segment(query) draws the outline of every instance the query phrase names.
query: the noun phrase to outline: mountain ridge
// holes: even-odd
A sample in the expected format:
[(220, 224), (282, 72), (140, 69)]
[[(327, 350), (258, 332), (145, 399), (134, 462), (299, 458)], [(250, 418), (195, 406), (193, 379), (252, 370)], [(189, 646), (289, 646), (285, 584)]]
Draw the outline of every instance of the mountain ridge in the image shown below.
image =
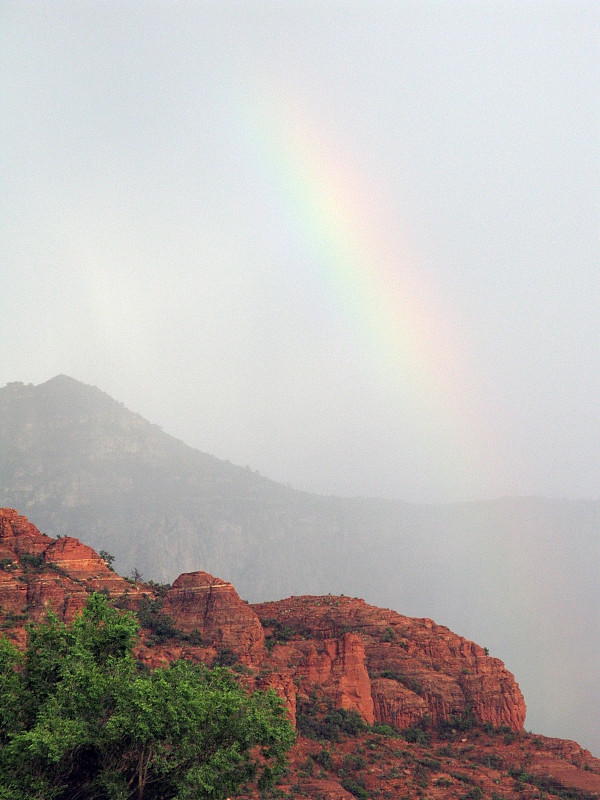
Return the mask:
[(600, 504), (593, 501), (561, 501), (538, 498), (501, 499), (457, 505), (422, 506), (390, 500), (318, 496), (293, 489), (189, 447), (102, 392), (63, 375), (38, 386), (13, 383), (0, 390), (0, 504), (21, 509), (51, 535), (81, 537), (116, 556), (115, 566), (126, 575), (134, 568), (157, 581), (172, 581), (178, 573), (200, 569), (223, 576), (249, 601), (306, 593), (362, 596), (379, 607), (400, 608), (409, 616), (434, 618), (503, 655), (514, 665), (529, 701), (528, 724), (553, 734), (586, 740), (587, 746), (600, 753), (600, 735), (593, 710), (600, 702), (600, 669), (592, 630), (600, 629), (600, 599), (598, 591)]

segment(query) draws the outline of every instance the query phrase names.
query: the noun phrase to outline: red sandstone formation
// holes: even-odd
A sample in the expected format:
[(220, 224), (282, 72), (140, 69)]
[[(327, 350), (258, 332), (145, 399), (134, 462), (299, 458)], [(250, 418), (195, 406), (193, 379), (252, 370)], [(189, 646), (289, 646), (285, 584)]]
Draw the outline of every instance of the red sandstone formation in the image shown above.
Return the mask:
[[(52, 540), (12, 509), (0, 509), (0, 623), (4, 634), (24, 644), (24, 624), (30, 619), (40, 619), (49, 607), (63, 620), (70, 621), (84, 606), (90, 591), (104, 591), (122, 607), (141, 609), (142, 600), (153, 600), (158, 613), (169, 616), (179, 633), (157, 644), (150, 629), (143, 631), (136, 655), (150, 667), (185, 657), (211, 665), (226, 654), (229, 661), (238, 663), (248, 688), (273, 688), (284, 700), (295, 722), (298, 700), (305, 702), (314, 694), (340, 708), (357, 711), (367, 723), (381, 722), (402, 730), (425, 720), (459, 726), (470, 718), (511, 734), (478, 742), (479, 733), (450, 733), (477, 767), (478, 786), (507, 798), (528, 796), (515, 783), (508, 768), (522, 770), (549, 786), (567, 787), (574, 797), (600, 797), (600, 761), (575, 743), (524, 734), (525, 705), (519, 687), (500, 660), (488, 656), (485, 650), (427, 619), (414, 619), (346, 597), (296, 597), (250, 606), (241, 600), (231, 584), (200, 571), (179, 576), (161, 602), (152, 586), (137, 586), (113, 573), (95, 551), (71, 537)], [(379, 738), (377, 746), (378, 757), (363, 777), (376, 788), (379, 780), (407, 797), (406, 787), (415, 789), (416, 761), (407, 755), (405, 740)], [(338, 800), (354, 796), (340, 786), (335, 770), (344, 769), (344, 744), (329, 774), (309, 774), (303, 784), (303, 795)], [(467, 797), (451, 757), (437, 759), (440, 784), (430, 784), (427, 795), (436, 798)], [(321, 744), (300, 738), (291, 762), (295, 781), (306, 771), (305, 761), (320, 752)], [(379, 765), (379, 761), (398, 764), (392, 771)]]
[(361, 637), (352, 633), (344, 633), (339, 638), (323, 640), (303, 639), (290, 641), (275, 647), (270, 657), (264, 660), (277, 676), (287, 675), (301, 694), (309, 695), (313, 689), (317, 688), (321, 695), (332, 700), (335, 706), (356, 711), (370, 724), (374, 722), (373, 701), (371, 694), (371, 686), (366, 666), (364, 645)]
[[(469, 713), (481, 722), (499, 726), (505, 725), (516, 731), (522, 730), (526, 711), (524, 700), (514, 678), (499, 660), (488, 656), (482, 648), (427, 619), (408, 618), (389, 610), (376, 608), (356, 598), (329, 597), (297, 597), (252, 606), (261, 619), (276, 619), (294, 632), (293, 642), (274, 648), (273, 657), (282, 669), (281, 659), (291, 646), (303, 653), (295, 670), (305, 691), (312, 684), (322, 686), (327, 691), (327, 680), (314, 669), (305, 643), (295, 641), (296, 637), (325, 645), (353, 631), (364, 653), (363, 674), (354, 663), (352, 670), (343, 670), (343, 681), (335, 680), (333, 695), (340, 706), (356, 708), (367, 721), (372, 714), (376, 721), (400, 728), (409, 727), (428, 715), (436, 723)], [(370, 676), (369, 699), (365, 702), (364, 671)]]
[(37, 555), (43, 552), (54, 540), (43, 534), (23, 516), (19, 515), (15, 509), (0, 509), (0, 559), (10, 558), (25, 553), (31, 555)]
[[(259, 684), (274, 686), (284, 696), (293, 718), (298, 693), (307, 697), (315, 687), (338, 707), (355, 710), (369, 723), (376, 721), (404, 729), (428, 716), (435, 723), (471, 712), (478, 721), (522, 730), (526, 707), (515, 680), (498, 659), (488, 657), (483, 649), (427, 619), (412, 619), (352, 598), (302, 597), (250, 606), (242, 601), (232, 585), (202, 571), (181, 575), (165, 595), (162, 609), (184, 634), (196, 633), (202, 649), (177, 643), (140, 654), (151, 664), (185, 655), (210, 663), (223, 654), (249, 668), (263, 669)], [(100, 589), (134, 610), (150, 589), (137, 587), (112, 572), (93, 549), (70, 537), (55, 540), (41, 533), (15, 510), (5, 509), (0, 514), (0, 605), (13, 623), (27, 615), (37, 620), (50, 607), (63, 619), (70, 620), (85, 605), (88, 592)], [(265, 632), (259, 618), (264, 620), (274, 648), (265, 649)], [(286, 631), (283, 641), (268, 623)]]
[(65, 537), (53, 541), (44, 553), (45, 563), (57, 567), (75, 581), (84, 581), (87, 589), (98, 591), (108, 591), (112, 595), (120, 594), (130, 587), (129, 583), (110, 569), (102, 558), (90, 547), (71, 537)]
[(180, 575), (165, 596), (164, 611), (176, 620), (178, 626), (186, 633), (198, 631), (204, 645), (212, 647), (222, 652), (226, 650), (247, 666), (258, 665), (264, 657), (264, 631), (255, 613), (239, 597), (232, 584), (223, 581), (204, 572), (196, 572)]
[(17, 639), (24, 639), (19, 630), (28, 619), (39, 620), (49, 608), (63, 620), (70, 621), (85, 606), (89, 592), (96, 590), (106, 591), (115, 598), (121, 596), (133, 588), (127, 581), (113, 572), (93, 549), (70, 537), (53, 539), (43, 534), (25, 518), (12, 509), (0, 509), (0, 599), (1, 617), (5, 631), (14, 629)]

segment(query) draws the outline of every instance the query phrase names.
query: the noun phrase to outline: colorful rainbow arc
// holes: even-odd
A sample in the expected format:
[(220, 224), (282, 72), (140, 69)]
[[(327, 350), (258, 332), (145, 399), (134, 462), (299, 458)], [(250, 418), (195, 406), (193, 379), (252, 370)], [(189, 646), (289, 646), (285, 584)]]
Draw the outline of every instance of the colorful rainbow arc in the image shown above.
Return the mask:
[(432, 292), (410, 245), (402, 221), (392, 220), (390, 212), (370, 189), (358, 180), (357, 160), (349, 156), (339, 144), (327, 146), (332, 139), (304, 113), (300, 113), (298, 103), (279, 96), (262, 103), (254, 101), (244, 123), (252, 138), (252, 149), (294, 231), (298, 246), (308, 253), (313, 272), (312, 278), (345, 314), (349, 324), (367, 344), (383, 383), (396, 382), (401, 413), (428, 420), (426, 438), (434, 429), (433, 438), (452, 439), (457, 454), (477, 451), (472, 439), (478, 435), (467, 417), (472, 404), (467, 396), (473, 389), (464, 367), (464, 348), (460, 348), (449, 311), (431, 302)]

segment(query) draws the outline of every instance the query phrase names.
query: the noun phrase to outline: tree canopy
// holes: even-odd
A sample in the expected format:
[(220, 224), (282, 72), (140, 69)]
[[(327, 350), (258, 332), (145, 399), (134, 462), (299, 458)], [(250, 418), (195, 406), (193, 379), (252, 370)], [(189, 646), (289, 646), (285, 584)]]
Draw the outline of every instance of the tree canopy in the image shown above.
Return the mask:
[(93, 594), (82, 614), (68, 626), (49, 613), (43, 623), (29, 626), (26, 652), (20, 653), (7, 639), (0, 639), (0, 800), (220, 800), (233, 793), (246, 781), (257, 779), (262, 789), (273, 783), (285, 764), (285, 756), (294, 741), (294, 732), (279, 698), (272, 691), (248, 694), (226, 668), (211, 669), (182, 660), (150, 672), (137, 663), (132, 652), (139, 626), (133, 614), (115, 610), (103, 595)]

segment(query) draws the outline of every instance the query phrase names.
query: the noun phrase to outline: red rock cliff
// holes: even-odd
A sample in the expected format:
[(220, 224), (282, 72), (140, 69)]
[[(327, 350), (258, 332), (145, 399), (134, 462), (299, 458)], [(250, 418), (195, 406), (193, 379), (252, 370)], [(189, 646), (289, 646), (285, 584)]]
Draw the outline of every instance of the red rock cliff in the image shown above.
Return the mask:
[(89, 591), (97, 590), (106, 591), (115, 598), (133, 589), (127, 581), (113, 572), (93, 549), (70, 537), (53, 539), (43, 534), (15, 509), (0, 509), (0, 617), (4, 631), (14, 631), (14, 639), (23, 640), (22, 626), (30, 619), (39, 620), (50, 608), (63, 620), (70, 621), (85, 605)]
[[(368, 722), (378, 721), (403, 729), (428, 716), (436, 723), (470, 714), (481, 721), (522, 731), (526, 706), (516, 681), (499, 660), (489, 657), (482, 648), (427, 619), (414, 619), (346, 597), (299, 597), (251, 606), (241, 600), (231, 584), (202, 571), (181, 575), (164, 596), (160, 612), (170, 617), (181, 634), (180, 639), (158, 645), (140, 645), (140, 656), (150, 665), (184, 656), (212, 664), (216, 658), (237, 661), (252, 672), (255, 686), (273, 686), (285, 700), (294, 718), (297, 695), (308, 696), (315, 688), (338, 707), (355, 710)], [(1, 509), (0, 514), (0, 617), (4, 628), (17, 632), (27, 618), (39, 619), (49, 606), (63, 619), (69, 620), (84, 607), (89, 591), (103, 590), (125, 607), (138, 608), (141, 598), (153, 595), (151, 586), (135, 586), (112, 572), (93, 549), (70, 537), (52, 540), (12, 509)]]
[[(286, 660), (288, 670), (291, 652), (298, 652), (294, 671), (304, 691), (311, 684), (324, 686), (342, 706), (355, 708), (368, 720), (372, 716), (375, 720), (401, 728), (409, 727), (427, 715), (435, 723), (470, 714), (481, 722), (499, 726), (505, 725), (517, 731), (522, 731), (526, 712), (525, 702), (516, 682), (500, 660), (487, 656), (484, 649), (427, 619), (408, 618), (389, 610), (373, 607), (358, 599), (328, 596), (324, 597), (298, 597), (253, 606), (259, 617), (285, 627), (287, 641), (274, 647), (272, 659), (283, 668)], [(349, 635), (353, 636), (355, 654), (352, 668), (343, 670), (343, 678), (328, 677), (335, 671), (317, 668), (333, 642), (344, 641)], [(362, 670), (355, 662), (362, 657)], [(365, 699), (367, 685), (370, 697)]]
[(204, 645), (214, 647), (221, 651), (227, 650), (248, 666), (259, 665), (264, 656), (264, 631), (255, 613), (239, 597), (232, 584), (212, 576), (205, 572), (194, 572), (179, 576), (166, 595), (163, 609), (176, 620), (178, 626), (186, 633), (196, 630), (201, 636)]
[[(135, 585), (112, 572), (93, 550), (73, 538), (50, 539), (12, 509), (0, 509), (0, 628), (21, 645), (25, 639), (24, 624), (30, 619), (39, 619), (50, 606), (61, 619), (70, 620), (83, 607), (90, 591), (102, 590), (124, 608), (149, 608), (171, 619), (174, 632), (158, 642), (151, 625), (142, 632), (136, 654), (150, 667), (182, 657), (211, 664), (227, 653), (249, 688), (273, 687), (285, 701), (294, 720), (298, 702), (314, 694), (338, 707), (357, 710), (367, 722), (378, 721), (404, 729), (427, 717), (454, 725), (470, 715), (495, 727), (489, 735), (483, 730), (431, 733), (445, 756), (431, 760), (431, 750), (401, 739), (365, 733), (360, 752), (369, 755), (369, 767), (360, 774), (372, 796), (383, 792), (395, 796), (415, 796), (417, 770), (424, 766), (439, 773), (427, 790), (433, 799), (466, 797), (462, 776), (468, 763), (474, 765), (468, 776), (483, 797), (498, 793), (509, 800), (540, 794), (513, 778), (522, 771), (551, 790), (565, 788), (571, 797), (600, 797), (600, 762), (576, 744), (523, 733), (525, 707), (519, 687), (500, 661), (489, 657), (482, 648), (427, 619), (414, 619), (346, 597), (298, 597), (250, 606), (242, 601), (231, 584), (200, 571), (180, 576), (166, 594), (151, 585)], [(335, 800), (352, 796), (340, 786), (339, 772), (357, 759), (358, 739), (338, 742), (328, 771), (311, 772), (322, 751), (322, 744), (300, 737), (292, 755), (290, 786), (302, 783), (302, 796)], [(502, 731), (501, 726), (509, 726), (515, 733)]]

